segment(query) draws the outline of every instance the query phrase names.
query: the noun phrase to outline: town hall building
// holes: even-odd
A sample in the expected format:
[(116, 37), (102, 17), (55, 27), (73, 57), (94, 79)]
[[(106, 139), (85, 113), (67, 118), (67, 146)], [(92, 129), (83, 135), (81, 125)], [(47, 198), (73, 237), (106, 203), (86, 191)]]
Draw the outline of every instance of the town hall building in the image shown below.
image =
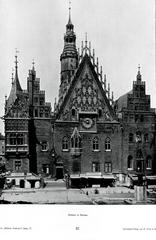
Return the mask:
[(106, 75), (103, 76), (102, 67), (99, 67), (99, 62), (91, 48), (91, 44), (86, 39), (79, 52), (76, 45), (76, 35), (74, 31), (74, 26), (69, 12), (69, 20), (66, 26), (66, 32), (64, 36), (64, 47), (60, 57), (61, 67), (61, 71), (58, 102), (55, 102), (53, 112), (51, 109), (51, 104), (46, 102), (45, 97), (45, 91), (40, 90), (40, 80), (36, 75), (34, 64), (29, 72), (27, 80), (27, 89), (23, 90), (20, 84), (18, 73), (18, 66), (17, 55), (15, 61), (15, 75), (12, 81), (12, 85), (10, 94), (5, 103), (5, 145), (6, 167), (9, 170), (15, 172), (32, 172), (38, 174), (49, 175), (57, 179), (62, 178), (68, 173), (71, 176), (92, 174), (96, 176), (115, 177), (123, 182), (129, 174), (134, 174), (141, 173), (145, 175), (150, 175), (155, 174), (156, 165), (155, 161), (156, 157), (155, 144), (155, 109), (151, 109), (150, 104), (150, 96), (146, 94), (145, 83), (142, 78), (139, 66), (136, 76), (136, 80), (132, 84), (132, 90), (114, 101), (113, 93), (110, 92), (110, 86), (106, 81)]

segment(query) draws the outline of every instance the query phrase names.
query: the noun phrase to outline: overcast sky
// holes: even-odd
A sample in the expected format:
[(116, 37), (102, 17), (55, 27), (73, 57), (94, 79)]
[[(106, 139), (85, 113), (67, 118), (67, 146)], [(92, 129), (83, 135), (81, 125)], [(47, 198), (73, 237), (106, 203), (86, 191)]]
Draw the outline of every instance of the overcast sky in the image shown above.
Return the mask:
[[(156, 107), (155, 61), (155, 11), (154, 0), (72, 0), (72, 21), (74, 25), (77, 38), (77, 47), (81, 47), (81, 41), (85, 39), (85, 34), (87, 31), (88, 39), (92, 43), (92, 47), (95, 48), (95, 54), (99, 59), (99, 64), (103, 66), (103, 71), (107, 76), (107, 80), (111, 83), (111, 88), (114, 92), (115, 99), (127, 92), (132, 88), (132, 83), (136, 78), (138, 63), (141, 67), (142, 78), (146, 81), (146, 92), (151, 95), (151, 106)], [(63, 38), (65, 31), (65, 26), (68, 21), (68, 0), (0, 0), (0, 48), (1, 52), (0, 63), (0, 116), (4, 115), (4, 98), (6, 93), (9, 97), (11, 86), (11, 73), (14, 62), (15, 48), (19, 49), (19, 78), (23, 89), (26, 89), (26, 80), (28, 75), (28, 71), (31, 67), (32, 60), (34, 57), (37, 75), (41, 80), (41, 89), (46, 91), (46, 100), (51, 102), (53, 107), (55, 97), (58, 97), (58, 90), (60, 79), (60, 55), (63, 49)], [(0, 131), (3, 131), (3, 122), (0, 120)]]

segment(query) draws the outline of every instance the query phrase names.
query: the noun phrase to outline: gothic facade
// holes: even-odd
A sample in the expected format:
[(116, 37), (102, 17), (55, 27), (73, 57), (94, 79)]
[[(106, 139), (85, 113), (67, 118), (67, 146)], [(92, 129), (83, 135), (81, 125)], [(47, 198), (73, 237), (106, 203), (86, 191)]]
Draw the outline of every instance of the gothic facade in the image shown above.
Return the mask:
[(55, 102), (53, 113), (50, 104), (45, 102), (45, 92), (40, 90), (40, 79), (36, 77), (36, 72), (33, 66), (29, 73), (27, 80), (27, 90), (22, 90), (18, 77), (17, 60), (16, 55), (15, 77), (12, 82), (12, 86), (9, 98), (6, 99), (5, 110), (5, 153), (7, 161), (7, 168), (12, 171), (33, 172), (40, 174), (50, 175), (57, 178), (63, 178), (65, 173), (74, 174), (86, 174), (88, 173), (106, 175), (114, 175), (122, 179), (129, 174), (134, 174), (138, 172), (142, 172), (148, 175), (155, 174), (155, 110), (150, 108), (150, 96), (145, 93), (145, 83), (141, 78), (140, 68), (138, 71), (136, 81), (134, 81), (132, 91), (114, 101), (113, 94), (110, 94), (110, 86), (106, 84), (106, 76), (103, 77), (102, 66), (100, 69), (98, 59), (95, 61), (94, 51), (91, 51), (91, 46), (86, 40), (81, 49), (81, 53), (78, 52), (76, 46), (76, 35), (74, 31), (74, 26), (69, 15), (69, 20), (66, 26), (66, 32), (64, 36), (64, 48), (60, 57), (61, 67), (61, 72), (58, 102)]

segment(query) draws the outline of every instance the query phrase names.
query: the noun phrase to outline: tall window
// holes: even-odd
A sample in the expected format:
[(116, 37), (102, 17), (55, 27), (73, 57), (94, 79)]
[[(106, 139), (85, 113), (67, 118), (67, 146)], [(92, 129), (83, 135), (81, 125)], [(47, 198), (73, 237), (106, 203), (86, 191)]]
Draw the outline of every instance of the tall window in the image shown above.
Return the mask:
[(142, 138), (141, 133), (142, 132), (138, 131), (136, 133), (136, 142), (142, 142)]
[(130, 155), (129, 154), (127, 161), (127, 168), (129, 169), (133, 169), (133, 157)]
[(16, 133), (12, 133), (11, 135), (10, 133), (10, 145), (16, 145)]
[(15, 171), (17, 171), (21, 170), (21, 165), (22, 167), (21, 160), (15, 160), (14, 164), (15, 168)]
[(111, 151), (111, 142), (110, 138), (107, 137), (105, 141), (105, 150), (107, 151)]
[(100, 109), (98, 110), (99, 118), (102, 117), (102, 109)]
[(24, 134), (20, 133), (22, 134), (18, 134), (17, 137), (17, 145), (23, 145), (24, 143)]
[(129, 133), (129, 142), (133, 142), (134, 138), (134, 137), (133, 133)]
[(72, 117), (75, 117), (76, 113), (76, 111), (73, 107), (72, 112)]
[(64, 137), (62, 141), (62, 149), (63, 151), (67, 151), (69, 148), (68, 142), (68, 138), (66, 137)]
[(99, 150), (99, 142), (97, 137), (96, 136), (93, 140), (93, 149), (94, 151)]
[(92, 165), (92, 172), (100, 172), (100, 164), (97, 162), (93, 162)]
[(149, 141), (149, 137), (147, 132), (145, 135), (144, 133), (144, 142), (148, 142)]
[(110, 162), (106, 162), (104, 165), (104, 169), (106, 173), (111, 173), (112, 171), (112, 163)]
[(152, 169), (152, 158), (149, 154), (146, 159), (146, 169)]

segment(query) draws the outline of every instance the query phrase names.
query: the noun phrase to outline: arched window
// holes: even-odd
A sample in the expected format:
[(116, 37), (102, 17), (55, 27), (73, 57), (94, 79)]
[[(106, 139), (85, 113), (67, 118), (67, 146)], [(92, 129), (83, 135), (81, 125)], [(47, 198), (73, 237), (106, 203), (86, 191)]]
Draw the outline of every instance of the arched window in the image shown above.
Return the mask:
[(75, 128), (71, 137), (71, 148), (80, 148), (78, 149), (82, 148), (82, 142), (81, 137), (79, 133), (77, 128)]
[(72, 117), (75, 117), (76, 113), (76, 111), (73, 107), (72, 112)]
[(96, 136), (93, 140), (93, 149), (94, 151), (99, 150), (99, 142), (97, 137)]
[(127, 159), (127, 168), (129, 169), (133, 169), (133, 158), (130, 154)]
[(144, 133), (144, 142), (148, 142), (149, 141), (149, 137), (147, 132), (145, 135)]
[(62, 140), (62, 149), (63, 151), (67, 151), (69, 149), (68, 138), (66, 137), (65, 136)]
[(134, 137), (133, 133), (129, 133), (129, 142), (133, 142), (134, 141)]
[(149, 154), (146, 158), (146, 169), (152, 169), (152, 158)]
[(48, 151), (48, 142), (47, 141), (43, 141), (42, 143), (41, 141), (41, 151)]
[(142, 142), (142, 138), (141, 133), (142, 132), (138, 131), (136, 133), (136, 142)]
[(111, 142), (110, 138), (107, 137), (105, 141), (105, 150), (107, 151), (111, 151)]

